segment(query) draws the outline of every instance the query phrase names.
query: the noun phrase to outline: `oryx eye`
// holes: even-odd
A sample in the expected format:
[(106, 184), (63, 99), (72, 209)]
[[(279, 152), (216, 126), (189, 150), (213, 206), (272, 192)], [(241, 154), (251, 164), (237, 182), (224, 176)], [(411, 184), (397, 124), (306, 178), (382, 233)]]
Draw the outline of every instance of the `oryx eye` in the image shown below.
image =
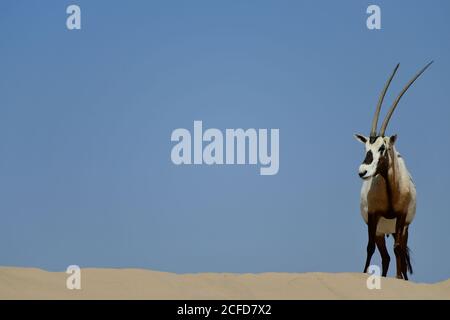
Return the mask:
[(385, 149), (385, 146), (383, 145), (379, 148), (378, 152), (380, 153), (384, 153)]

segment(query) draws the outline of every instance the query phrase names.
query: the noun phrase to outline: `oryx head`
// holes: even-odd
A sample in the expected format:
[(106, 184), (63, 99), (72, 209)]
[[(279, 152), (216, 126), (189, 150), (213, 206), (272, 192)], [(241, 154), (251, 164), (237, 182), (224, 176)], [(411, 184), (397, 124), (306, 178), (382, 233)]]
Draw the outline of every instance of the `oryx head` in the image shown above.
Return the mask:
[(396, 66), (384, 87), (380, 95), (373, 120), (369, 138), (359, 134), (355, 134), (356, 139), (365, 144), (365, 158), (363, 162), (359, 167), (359, 176), (363, 179), (367, 179), (383, 172), (383, 170), (387, 170), (389, 163), (389, 154), (396, 140), (397, 135), (389, 136), (391, 137), (385, 136), (385, 132), (390, 119), (401, 98), (408, 89), (414, 82), (433, 62), (432, 60), (410, 80), (397, 97), (388, 112), (383, 122), (379, 132), (377, 135), (377, 126), (379, 115), (384, 98), (388, 88), (400, 64)]

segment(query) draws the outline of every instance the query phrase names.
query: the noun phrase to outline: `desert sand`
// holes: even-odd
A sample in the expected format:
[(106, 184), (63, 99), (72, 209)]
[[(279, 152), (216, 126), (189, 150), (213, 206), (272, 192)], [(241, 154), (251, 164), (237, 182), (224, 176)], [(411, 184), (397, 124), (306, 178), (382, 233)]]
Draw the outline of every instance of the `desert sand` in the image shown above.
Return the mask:
[(87, 268), (81, 270), (81, 290), (70, 290), (66, 288), (66, 280), (69, 275), (64, 272), (50, 272), (33, 268), (0, 267), (0, 299), (450, 299), (450, 280), (432, 284), (413, 283), (391, 278), (382, 278), (380, 290), (369, 290), (366, 285), (368, 275), (360, 273), (273, 273), (248, 274), (214, 273), (178, 274), (138, 269), (105, 269)]

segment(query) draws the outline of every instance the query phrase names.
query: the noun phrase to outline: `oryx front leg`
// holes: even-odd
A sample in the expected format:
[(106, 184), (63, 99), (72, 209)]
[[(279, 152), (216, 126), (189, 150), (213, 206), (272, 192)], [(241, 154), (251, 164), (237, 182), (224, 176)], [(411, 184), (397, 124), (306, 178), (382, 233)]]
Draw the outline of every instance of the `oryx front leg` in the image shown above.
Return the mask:
[(381, 256), (382, 260), (382, 276), (386, 278), (387, 274), (390, 262), (390, 257), (388, 251), (386, 247), (385, 236), (386, 235), (382, 234), (376, 236), (376, 244)]
[(379, 217), (378, 215), (369, 213), (368, 216), (368, 235), (367, 254), (366, 261), (364, 269), (364, 273), (366, 273), (368, 268), (370, 264), (371, 259), (375, 250), (376, 242), (375, 243), (376, 237), (376, 233)]

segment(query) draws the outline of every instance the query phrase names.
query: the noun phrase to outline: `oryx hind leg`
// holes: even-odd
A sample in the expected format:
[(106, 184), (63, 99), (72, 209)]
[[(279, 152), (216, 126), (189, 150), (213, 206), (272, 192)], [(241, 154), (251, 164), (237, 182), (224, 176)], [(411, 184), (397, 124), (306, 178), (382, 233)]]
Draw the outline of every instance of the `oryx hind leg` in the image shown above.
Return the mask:
[(403, 279), (407, 280), (406, 271), (404, 274), (404, 270), (406, 270), (406, 253), (407, 247), (406, 249), (404, 238), (405, 240), (404, 229), (405, 225), (405, 221), (406, 215), (402, 215), (397, 218), (396, 225), (396, 230), (394, 238), (395, 238), (394, 251), (396, 258), (397, 279)]

